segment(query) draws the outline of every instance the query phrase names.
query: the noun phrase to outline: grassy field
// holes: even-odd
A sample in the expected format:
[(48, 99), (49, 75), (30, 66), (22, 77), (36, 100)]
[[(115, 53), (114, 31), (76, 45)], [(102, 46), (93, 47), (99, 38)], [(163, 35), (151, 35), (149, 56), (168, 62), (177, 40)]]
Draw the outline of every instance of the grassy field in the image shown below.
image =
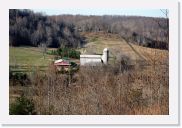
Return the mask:
[(9, 50), (9, 65), (12, 71), (14, 71), (21, 72), (26, 71), (24, 72), (33, 70), (34, 67), (39, 67), (41, 71), (42, 70), (45, 70), (48, 65), (51, 64), (54, 58), (54, 56), (46, 54), (44, 59), (43, 53), (40, 48), (32, 47), (10, 47)]
[(10, 65), (18, 65), (35, 66), (47, 66), (52, 61), (53, 57), (53, 56), (45, 54), (45, 58), (44, 60), (43, 54), (40, 48), (32, 47), (10, 47), (9, 50), (9, 58), (10, 56), (9, 61)]

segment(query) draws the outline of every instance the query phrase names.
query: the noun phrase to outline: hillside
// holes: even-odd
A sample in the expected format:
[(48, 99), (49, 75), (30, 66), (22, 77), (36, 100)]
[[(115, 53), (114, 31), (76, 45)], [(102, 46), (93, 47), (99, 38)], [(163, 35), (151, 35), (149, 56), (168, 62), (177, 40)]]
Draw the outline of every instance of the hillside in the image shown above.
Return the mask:
[[(110, 53), (110, 57), (109, 61), (114, 61), (114, 59), (118, 59), (118, 57), (122, 55), (127, 56), (133, 61), (133, 62), (138, 60), (150, 62), (155, 59), (157, 63), (167, 63), (168, 58), (168, 54), (169, 54), (167, 50), (162, 50), (150, 48), (139, 46), (129, 42), (127, 42), (116, 34), (107, 34), (102, 32), (96, 33), (87, 33), (81, 33), (81, 36), (85, 37), (85, 38), (88, 43), (82, 46), (84, 47), (77, 49), (83, 54), (102, 54), (103, 49), (107, 47), (109, 49)], [(45, 60), (43, 57), (43, 53), (41, 48), (31, 47), (10, 47), (10, 66), (14, 65), (39, 66), (48, 66), (49, 63), (54, 60), (54, 56), (45, 54)]]
[(59, 15), (49, 17), (55, 21), (60, 21), (65, 22), (70, 24), (74, 24), (75, 28), (78, 32), (96, 32), (96, 33), (100, 32), (104, 32), (110, 34), (117, 34), (128, 42), (129, 41), (138, 45), (154, 48), (163, 49), (168, 49), (168, 42), (169, 28), (168, 24), (169, 20), (167, 17), (165, 18), (144, 17), (140, 16), (133, 16), (105, 15), (101, 16), (93, 15), (88, 16), (80, 15)]
[[(169, 115), (169, 33), (168, 18), (137, 17), (135, 16), (111, 16), (107, 15), (103, 16), (66, 15), (49, 16), (39, 13), (35, 13), (30, 10), (24, 10), (10, 9), (9, 14), (9, 47), (9, 114), (12, 115), (99, 115)], [(104, 48), (108, 48), (109, 52), (109, 59), (108, 63), (100, 64), (91, 66), (81, 65), (79, 58), (80, 54), (102, 54)], [(54, 65), (53, 62), (59, 59), (63, 59), (59, 61), (60, 65)], [(101, 63), (102, 61), (99, 55), (97, 62)]]
[(70, 24), (65, 22), (60, 21), (58, 22), (53, 20), (47, 16), (40, 13), (34, 13), (33, 11), (24, 9), (25, 10), (11, 9), (10, 8), (9, 15), (9, 39), (10, 37), (9, 45), (12, 46), (32, 46), (37, 47), (42, 45), (43, 44), (47, 47), (54, 47), (56, 48), (62, 46), (73, 47), (77, 47), (83, 44), (84, 40), (74, 28), (74, 24)]
[(138, 61), (136, 60), (149, 62), (152, 63), (155, 59), (156, 63), (161, 63), (159, 64), (166, 63), (167, 65), (168, 61), (168, 57), (169, 53), (167, 50), (162, 50), (150, 48), (139, 46), (130, 42), (127, 42), (122, 38), (115, 34), (106, 34), (101, 32), (99, 33), (82, 33), (81, 35), (85, 37), (86, 37), (88, 43), (84, 45), (84, 47), (79, 50), (84, 54), (88, 54), (93, 53), (101, 54), (103, 49), (107, 47), (108, 49), (109, 47), (111, 62), (115, 57), (116, 59), (120, 56), (123, 55), (127, 56), (133, 61)]
[(10, 43), (9, 41), (10, 46), (19, 46), (24, 45), (37, 47), (43, 44), (47, 47), (63, 47), (63, 46), (76, 48), (81, 47), (86, 43), (84, 36), (81, 36), (80, 33), (89, 32), (94, 33), (92, 32), (98, 33), (103, 32), (109, 34), (115, 34), (121, 37), (128, 42), (139, 45), (147, 47), (162, 49), (168, 49), (169, 42), (168, 37), (169, 33), (168, 18), (156, 18), (148, 17), (126, 16), (112, 16), (108, 15), (100, 16), (68, 15), (49, 16), (39, 13), (35, 13), (30, 10), (24, 10), (10, 9), (9, 18), (10, 18), (9, 27)]
[[(66, 74), (58, 74), (54, 67), (50, 65), (51, 60), (54, 56), (46, 55), (44, 60), (40, 49), (33, 47), (10, 47), (10, 66), (14, 64), (15, 60), (20, 69), (17, 66), (12, 72), (33, 71), (32, 73), (21, 74), (17, 74), (17, 78), (10, 75), (10, 99), (10, 109), (12, 105), (17, 102), (18, 97), (22, 98), (22, 95), (29, 99), (33, 99), (31, 101), (35, 106), (35, 112), (39, 115), (79, 115), (77, 114), (86, 115), (94, 115), (92, 114), (101, 115), (136, 115), (140, 114), (145, 115), (165, 115), (169, 114), (169, 80), (168, 50), (162, 50), (143, 47), (127, 42), (115, 34), (107, 34), (100, 32), (102, 33), (81, 33), (81, 35), (85, 37), (88, 43), (82, 48), (77, 48), (84, 54), (101, 54), (103, 49), (107, 47), (110, 53), (109, 64), (108, 66), (96, 67), (80, 67), (79, 71), (70, 76)], [(35, 65), (40, 66), (44, 66), (44, 73), (39, 71), (43, 69), (30, 68)], [(16, 115), (15, 110), (11, 110), (11, 113)], [(124, 60), (124, 64), (120, 62), (127, 57), (128, 59)], [(23, 68), (23, 66), (29, 65), (29, 67)], [(133, 65), (131, 69), (127, 66)]]

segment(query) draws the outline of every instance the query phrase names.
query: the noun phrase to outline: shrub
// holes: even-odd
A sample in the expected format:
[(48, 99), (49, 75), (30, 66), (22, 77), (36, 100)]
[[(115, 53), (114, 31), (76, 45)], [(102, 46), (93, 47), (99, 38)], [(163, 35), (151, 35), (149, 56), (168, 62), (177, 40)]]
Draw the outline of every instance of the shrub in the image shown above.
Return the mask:
[(52, 55), (57, 55), (62, 57), (60, 58), (66, 57), (78, 59), (80, 58), (80, 52), (73, 49), (67, 48), (58, 48), (57, 50), (53, 50), (46, 53)]
[(13, 73), (11, 70), (9, 73), (9, 79), (13, 80), (15, 83), (18, 83), (22, 86), (24, 86), (31, 82), (27, 74), (25, 73), (17, 72)]
[(36, 114), (34, 105), (33, 100), (28, 99), (24, 96), (22, 95), (21, 97), (17, 98), (17, 100), (13, 103), (10, 105), (10, 107), (9, 111), (10, 115), (34, 115)]
[(128, 56), (124, 55), (119, 55), (119, 57), (117, 61), (117, 64), (114, 66), (117, 67), (120, 72), (123, 73), (131, 69), (132, 69), (131, 60)]

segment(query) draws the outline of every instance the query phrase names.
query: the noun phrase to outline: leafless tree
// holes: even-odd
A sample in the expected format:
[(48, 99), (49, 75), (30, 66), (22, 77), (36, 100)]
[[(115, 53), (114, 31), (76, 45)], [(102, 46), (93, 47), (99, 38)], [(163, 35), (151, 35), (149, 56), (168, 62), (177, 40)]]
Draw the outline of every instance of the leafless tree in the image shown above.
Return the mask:
[(42, 43), (39, 45), (39, 49), (40, 48), (43, 55), (44, 60), (45, 58), (45, 56), (47, 51), (47, 47), (46, 43)]

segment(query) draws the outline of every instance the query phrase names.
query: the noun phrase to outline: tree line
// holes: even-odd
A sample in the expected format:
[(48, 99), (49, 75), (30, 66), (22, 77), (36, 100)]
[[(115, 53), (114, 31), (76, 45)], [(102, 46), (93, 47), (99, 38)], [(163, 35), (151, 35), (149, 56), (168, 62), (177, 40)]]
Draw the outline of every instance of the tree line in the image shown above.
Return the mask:
[(35, 13), (30, 10), (22, 10), (10, 9), (9, 13), (9, 17), (10, 21), (9, 24), (10, 44), (14, 46), (25, 45), (37, 46), (43, 43), (47, 45), (45, 46), (52, 47), (68, 46), (71, 47), (80, 47), (85, 43), (85, 39), (79, 33), (86, 32), (100, 32), (116, 34), (123, 38), (128, 42), (136, 43), (136, 44), (148, 47), (151, 47), (163, 49), (168, 49), (168, 44), (170, 43), (166, 40), (169, 36), (168, 34), (169, 28), (168, 24), (169, 20), (168, 18), (155, 18), (151, 17), (131, 16), (106, 15), (100, 16), (91, 15), (87, 16), (81, 15), (64, 15), (48, 16), (41, 13)]

